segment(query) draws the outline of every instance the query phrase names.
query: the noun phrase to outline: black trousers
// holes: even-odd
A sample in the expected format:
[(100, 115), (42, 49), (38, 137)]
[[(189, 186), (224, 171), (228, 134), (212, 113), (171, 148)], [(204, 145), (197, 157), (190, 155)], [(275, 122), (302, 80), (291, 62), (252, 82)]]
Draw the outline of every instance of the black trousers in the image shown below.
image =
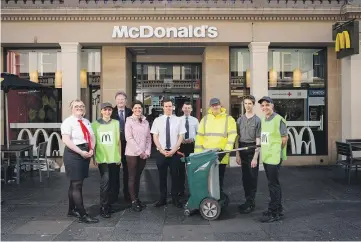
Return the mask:
[(171, 194), (173, 198), (176, 198), (180, 192), (180, 182), (179, 173), (181, 162), (180, 158), (182, 157), (176, 153), (171, 157), (166, 157), (158, 151), (157, 150), (156, 161), (156, 162), (159, 174), (159, 179), (160, 197), (160, 201), (165, 201), (167, 198), (167, 181), (168, 167), (170, 170), (172, 184), (171, 187)]
[[(255, 200), (257, 189), (258, 178), (259, 166), (259, 158), (258, 156), (257, 162), (257, 166), (254, 168), (251, 167), (251, 163), (253, 159), (255, 152), (255, 150), (247, 150), (243, 151), (240, 151), (241, 164), (242, 170), (242, 178), (244, 191), (245, 193), (246, 203), (251, 204), (253, 204)], [(239, 148), (255, 145), (257, 144), (255, 143), (247, 143), (239, 142)]]
[(225, 174), (226, 168), (227, 165), (225, 164), (219, 164), (219, 177), (220, 191), (223, 192), (223, 187)]
[(119, 177), (119, 166), (114, 163), (109, 164), (103, 163), (105, 164), (98, 164), (98, 168), (100, 173), (101, 178), (100, 181), (100, 204), (102, 208), (108, 209), (110, 205), (116, 201), (117, 200), (117, 196), (119, 189), (119, 182), (118, 182), (113, 178), (117, 176), (118, 173), (118, 179)]
[[(122, 166), (123, 174), (123, 194), (126, 199), (129, 199), (130, 197), (128, 185), (129, 175), (128, 169), (127, 162), (125, 154), (126, 142), (127, 141), (123, 140), (121, 142), (122, 146), (121, 155)], [(121, 187), (118, 187), (118, 192), (120, 188)], [(119, 180), (119, 175), (118, 177), (118, 182)], [(119, 185), (119, 182), (118, 183)]]
[(276, 213), (280, 213), (283, 211), (282, 202), (282, 195), (281, 186), (279, 180), (279, 174), (281, 165), (281, 161), (278, 165), (272, 165), (263, 163), (268, 181), (268, 185), (270, 194), (270, 199), (268, 211)]
[[(180, 192), (185, 192), (186, 170), (185, 172), (185, 170), (186, 164), (183, 162), (181, 162), (179, 171), (180, 181)], [(185, 144), (181, 144), (180, 148), (180, 152), (181, 152), (187, 157), (192, 153), (194, 152), (194, 143), (183, 143)]]

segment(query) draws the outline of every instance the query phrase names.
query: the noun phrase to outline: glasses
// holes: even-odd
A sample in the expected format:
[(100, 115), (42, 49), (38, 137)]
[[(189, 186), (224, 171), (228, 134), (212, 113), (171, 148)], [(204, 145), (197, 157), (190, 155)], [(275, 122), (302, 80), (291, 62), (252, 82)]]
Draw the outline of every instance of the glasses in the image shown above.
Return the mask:
[(84, 105), (75, 105), (74, 108), (78, 109), (79, 108), (81, 109), (84, 108), (86, 107)]

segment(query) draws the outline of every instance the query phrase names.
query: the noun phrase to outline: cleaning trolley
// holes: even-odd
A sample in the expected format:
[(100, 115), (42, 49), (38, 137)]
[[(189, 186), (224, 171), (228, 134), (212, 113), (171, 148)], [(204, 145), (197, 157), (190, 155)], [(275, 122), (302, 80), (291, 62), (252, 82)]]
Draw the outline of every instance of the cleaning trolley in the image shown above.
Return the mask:
[(186, 162), (186, 167), (190, 196), (185, 206), (184, 215), (189, 216), (197, 210), (199, 210), (203, 218), (207, 220), (216, 220), (221, 213), (221, 209), (228, 206), (229, 200), (228, 196), (224, 193), (220, 191), (219, 176), (219, 161), (218, 159), (219, 155), (236, 151), (255, 149), (260, 146), (251, 146), (232, 150), (230, 151), (218, 151), (210, 150), (199, 153), (193, 153), (181, 161)]

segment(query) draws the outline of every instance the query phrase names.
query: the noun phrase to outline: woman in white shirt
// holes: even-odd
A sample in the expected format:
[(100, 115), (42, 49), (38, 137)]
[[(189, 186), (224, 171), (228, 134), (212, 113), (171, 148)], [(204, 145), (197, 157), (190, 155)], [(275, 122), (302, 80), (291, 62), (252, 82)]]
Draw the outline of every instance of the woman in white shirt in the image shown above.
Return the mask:
[(68, 216), (73, 217), (78, 217), (80, 223), (97, 223), (99, 219), (92, 218), (87, 214), (83, 204), (82, 188), (84, 179), (88, 177), (90, 159), (93, 155), (93, 151), (95, 143), (94, 134), (89, 121), (83, 117), (85, 114), (85, 104), (80, 100), (75, 100), (71, 102), (70, 107), (72, 115), (64, 120), (61, 126), (62, 139), (65, 145), (63, 159), (67, 176), (70, 180), (70, 184), (68, 193), (69, 201), (69, 207)]

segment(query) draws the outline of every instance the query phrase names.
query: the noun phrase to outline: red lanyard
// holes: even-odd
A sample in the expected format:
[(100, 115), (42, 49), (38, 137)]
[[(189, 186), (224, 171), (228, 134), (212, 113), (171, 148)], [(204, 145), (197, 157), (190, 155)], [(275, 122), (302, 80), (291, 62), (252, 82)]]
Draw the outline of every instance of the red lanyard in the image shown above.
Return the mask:
[(82, 120), (78, 120), (78, 121), (80, 124), (82, 131), (84, 135), (84, 139), (87, 141), (89, 146), (89, 150), (91, 150), (92, 149), (91, 142), (90, 132), (89, 131), (84, 124)]

